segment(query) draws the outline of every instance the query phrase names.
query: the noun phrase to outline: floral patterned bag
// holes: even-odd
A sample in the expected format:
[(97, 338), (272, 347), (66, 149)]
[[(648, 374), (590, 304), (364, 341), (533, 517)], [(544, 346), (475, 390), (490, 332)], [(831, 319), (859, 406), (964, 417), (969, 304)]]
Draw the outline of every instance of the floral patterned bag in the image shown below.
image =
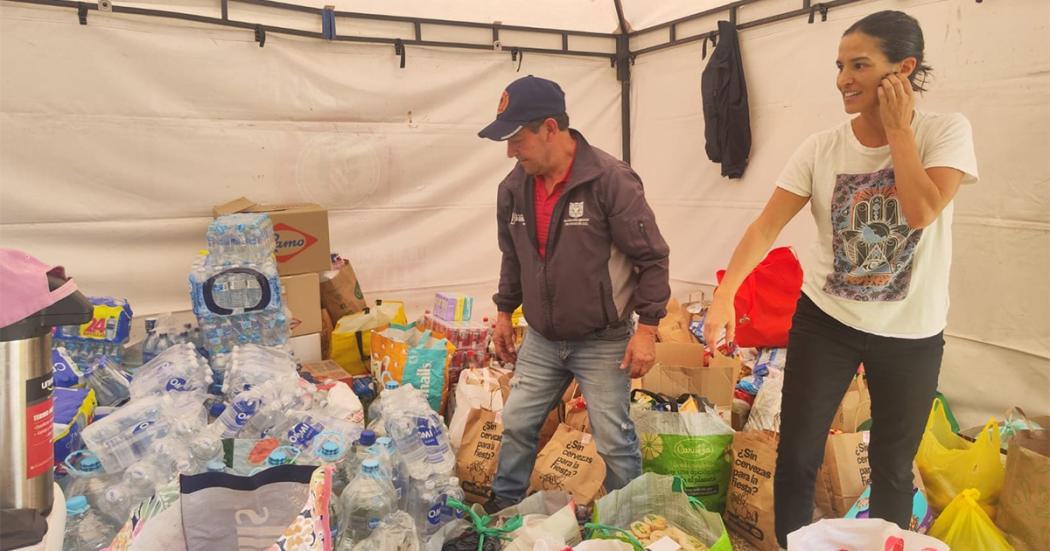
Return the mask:
[[(280, 481), (289, 482), (298, 490), (289, 494), (296, 497), (298, 505), (280, 498), (281, 517), (289, 519), (282, 528), (271, 533), (279, 535), (268, 540), (245, 541), (247, 549), (264, 549), (268, 551), (331, 551), (329, 508), (331, 494), (331, 469), (309, 466), (285, 466), (268, 469), (251, 478), (219, 473), (207, 473), (181, 479), (163, 486), (155, 494), (134, 508), (128, 520), (106, 551), (153, 551), (161, 548), (167, 551), (184, 551), (207, 548), (207, 542), (199, 542), (184, 530), (187, 523), (204, 523), (224, 539), (226, 530), (236, 533), (238, 527), (235, 522), (238, 518), (248, 524), (261, 518), (256, 508), (262, 506), (262, 517), (277, 513), (266, 501), (274, 497), (276, 488), (289, 488)], [(216, 506), (230, 490), (230, 484), (237, 486), (257, 486), (258, 490), (247, 493), (227, 503), (236, 508), (232, 524), (226, 525), (211, 522)], [(198, 507), (198, 511), (186, 513), (187, 507)], [(189, 520), (182, 518), (187, 513)]]
[(331, 492), (331, 468), (300, 465), (283, 465), (266, 469), (253, 476), (244, 477), (219, 473), (208, 473), (182, 477), (180, 502), (183, 530), (187, 551), (211, 549), (229, 549), (269, 551), (332, 551), (329, 511)]

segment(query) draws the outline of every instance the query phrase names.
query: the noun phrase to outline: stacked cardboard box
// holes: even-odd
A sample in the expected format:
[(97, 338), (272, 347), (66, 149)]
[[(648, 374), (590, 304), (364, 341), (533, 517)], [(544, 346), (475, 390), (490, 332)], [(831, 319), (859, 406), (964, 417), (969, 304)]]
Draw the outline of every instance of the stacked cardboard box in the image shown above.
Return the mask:
[(322, 328), (320, 274), (331, 268), (328, 214), (326, 209), (314, 203), (282, 204), (260, 204), (242, 197), (213, 208), (213, 216), (245, 212), (269, 214), (273, 224), (276, 241), (275, 252), (284, 300), (291, 313), (289, 321), (290, 345), (298, 357), (304, 361), (321, 361), (321, 336)]

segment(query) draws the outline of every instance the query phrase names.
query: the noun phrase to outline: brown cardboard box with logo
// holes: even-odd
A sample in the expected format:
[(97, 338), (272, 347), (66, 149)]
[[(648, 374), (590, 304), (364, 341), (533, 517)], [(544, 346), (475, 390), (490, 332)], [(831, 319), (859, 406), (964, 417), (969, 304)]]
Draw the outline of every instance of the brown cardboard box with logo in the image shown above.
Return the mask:
[(243, 197), (213, 208), (213, 217), (237, 213), (265, 213), (269, 215), (273, 224), (276, 240), (276, 256), (279, 274), (283, 276), (314, 272), (322, 272), (331, 268), (327, 209), (313, 203), (283, 204), (260, 204)]
[(670, 396), (678, 396), (685, 393), (697, 394), (707, 398), (715, 405), (731, 408), (734, 389), (740, 367), (740, 359), (717, 356), (711, 358), (709, 366), (704, 366), (704, 348), (701, 344), (679, 343), (656, 343), (656, 362), (651, 371), (642, 378), (641, 388)]
[(292, 337), (321, 332), (322, 328), (319, 276), (315, 273), (308, 273), (281, 277), (280, 279), (284, 301), (291, 313), (289, 324)]

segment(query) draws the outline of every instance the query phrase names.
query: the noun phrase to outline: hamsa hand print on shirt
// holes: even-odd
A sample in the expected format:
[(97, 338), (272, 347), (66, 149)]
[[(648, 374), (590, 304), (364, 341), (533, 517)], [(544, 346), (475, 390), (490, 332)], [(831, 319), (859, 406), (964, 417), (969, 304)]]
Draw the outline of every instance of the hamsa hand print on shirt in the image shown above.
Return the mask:
[(841, 174), (837, 176), (831, 203), (834, 267), (825, 282), (824, 291), (838, 297), (860, 301), (898, 301), (906, 298), (911, 278), (914, 253), (923, 231), (909, 229), (900, 206), (892, 167), (867, 174)]

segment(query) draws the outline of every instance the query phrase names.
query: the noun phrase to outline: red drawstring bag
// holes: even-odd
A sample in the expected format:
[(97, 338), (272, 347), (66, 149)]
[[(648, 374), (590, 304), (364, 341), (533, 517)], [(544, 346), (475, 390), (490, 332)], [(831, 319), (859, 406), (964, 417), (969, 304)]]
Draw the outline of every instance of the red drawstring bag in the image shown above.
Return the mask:
[[(734, 298), (734, 305), (737, 318), (735, 337), (736, 345), (743, 347), (768, 347), (777, 348), (786, 347), (793, 317), (800, 294), (803, 275), (802, 268), (791, 247), (782, 247), (771, 250), (766, 257), (743, 281)], [(721, 270), (716, 273), (718, 283), (722, 281), (726, 270)]]

